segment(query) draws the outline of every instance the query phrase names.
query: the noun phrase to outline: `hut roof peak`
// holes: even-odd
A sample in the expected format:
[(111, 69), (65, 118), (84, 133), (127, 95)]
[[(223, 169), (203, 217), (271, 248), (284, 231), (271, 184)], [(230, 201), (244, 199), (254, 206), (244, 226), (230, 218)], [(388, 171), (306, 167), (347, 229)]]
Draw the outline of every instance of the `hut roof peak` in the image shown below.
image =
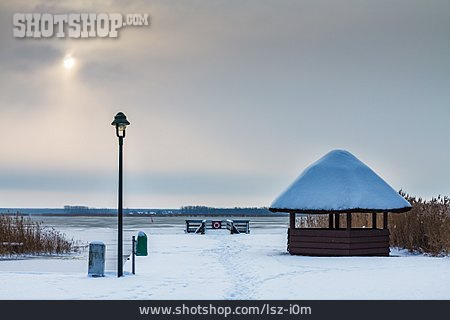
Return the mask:
[(305, 169), (297, 179), (272, 203), (270, 210), (282, 212), (305, 212), (318, 213), (341, 212), (380, 212), (384, 211), (397, 212), (408, 211), (412, 206), (380, 177), (375, 172), (349, 152), (345, 150), (333, 150)]

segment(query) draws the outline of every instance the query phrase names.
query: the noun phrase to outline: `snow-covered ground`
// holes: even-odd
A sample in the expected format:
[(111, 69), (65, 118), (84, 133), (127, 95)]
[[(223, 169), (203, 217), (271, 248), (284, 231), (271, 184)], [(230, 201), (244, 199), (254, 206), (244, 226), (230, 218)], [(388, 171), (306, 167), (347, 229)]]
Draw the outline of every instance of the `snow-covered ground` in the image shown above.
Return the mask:
[(168, 232), (153, 233), (151, 229), (143, 229), (149, 236), (149, 256), (136, 258), (136, 275), (130, 274), (131, 262), (125, 264), (125, 277), (118, 279), (111, 270), (104, 278), (91, 278), (87, 276), (87, 261), (85, 255), (77, 257), (0, 261), (0, 299), (450, 299), (450, 258), (435, 258), (409, 254), (393, 249), (390, 257), (313, 257), (291, 256), (286, 253), (286, 230), (280, 228), (268, 232), (262, 229), (247, 235), (231, 235), (224, 231), (210, 231), (204, 235), (198, 235)]

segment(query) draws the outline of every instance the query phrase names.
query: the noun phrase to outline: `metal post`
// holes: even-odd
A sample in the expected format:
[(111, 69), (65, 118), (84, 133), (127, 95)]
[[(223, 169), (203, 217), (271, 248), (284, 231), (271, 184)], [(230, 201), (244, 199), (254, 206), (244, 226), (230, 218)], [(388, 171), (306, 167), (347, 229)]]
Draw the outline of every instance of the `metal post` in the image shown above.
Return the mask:
[(333, 218), (333, 214), (329, 214), (329, 229), (333, 229), (333, 222), (334, 224)]
[(135, 274), (135, 262), (136, 246), (136, 240), (135, 236), (132, 236), (132, 274)]
[(123, 197), (122, 191), (123, 163), (123, 157), (122, 153), (123, 149), (123, 137), (119, 137), (119, 175), (118, 198), (118, 269), (117, 276), (119, 277), (123, 276), (123, 202), (122, 195)]

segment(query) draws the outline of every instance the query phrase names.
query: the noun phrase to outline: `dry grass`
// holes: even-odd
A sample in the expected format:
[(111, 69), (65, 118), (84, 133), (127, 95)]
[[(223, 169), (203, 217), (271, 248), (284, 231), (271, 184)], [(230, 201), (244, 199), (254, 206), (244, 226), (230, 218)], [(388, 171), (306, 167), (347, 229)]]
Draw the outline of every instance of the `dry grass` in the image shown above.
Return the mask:
[(68, 253), (76, 250), (77, 248), (74, 241), (66, 239), (65, 235), (61, 233), (53, 228), (46, 228), (40, 223), (31, 220), (31, 218), (18, 215), (0, 215), (0, 255), (21, 254), (57, 254)]
[(391, 214), (389, 221), (391, 237), (391, 245), (407, 249), (411, 251), (425, 253), (433, 255), (448, 255), (450, 252), (450, 198), (445, 196), (439, 196), (428, 201), (422, 199), (407, 195), (401, 192), (402, 195), (410, 202), (413, 207), (411, 211), (401, 214)]

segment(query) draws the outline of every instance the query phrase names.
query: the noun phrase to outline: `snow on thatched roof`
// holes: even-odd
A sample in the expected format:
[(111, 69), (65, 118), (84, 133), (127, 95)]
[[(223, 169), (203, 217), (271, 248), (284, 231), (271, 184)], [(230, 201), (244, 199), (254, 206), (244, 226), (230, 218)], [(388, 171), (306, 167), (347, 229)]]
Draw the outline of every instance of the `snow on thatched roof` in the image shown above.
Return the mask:
[(344, 150), (333, 150), (304, 170), (302, 174), (272, 203), (270, 210), (278, 212), (328, 213), (333, 212), (402, 212), (410, 210), (411, 205), (370, 168), (359, 160), (349, 152)]

